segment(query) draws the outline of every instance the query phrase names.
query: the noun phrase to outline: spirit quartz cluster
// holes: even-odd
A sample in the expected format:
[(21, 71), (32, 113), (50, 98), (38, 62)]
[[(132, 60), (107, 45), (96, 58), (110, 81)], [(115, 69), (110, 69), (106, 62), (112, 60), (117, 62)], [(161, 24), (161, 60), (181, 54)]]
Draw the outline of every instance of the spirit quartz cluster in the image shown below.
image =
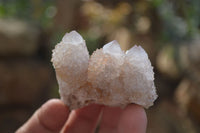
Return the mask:
[(113, 41), (107, 44), (102, 48), (95, 51), (90, 57), (86, 46), (85, 41), (76, 31), (69, 32), (71, 33), (66, 33), (61, 42), (57, 45), (53, 51), (52, 58), (53, 65), (55, 69), (56, 73), (57, 80), (59, 85), (59, 91), (62, 101), (72, 109), (74, 109), (82, 107), (92, 103), (102, 104), (110, 106), (118, 106), (123, 107), (130, 103), (134, 103), (142, 106), (147, 108), (153, 105), (153, 103), (157, 97), (156, 90), (154, 84), (154, 75), (153, 68), (147, 54), (141, 46), (135, 46), (125, 52), (121, 50), (120, 46), (117, 41)]

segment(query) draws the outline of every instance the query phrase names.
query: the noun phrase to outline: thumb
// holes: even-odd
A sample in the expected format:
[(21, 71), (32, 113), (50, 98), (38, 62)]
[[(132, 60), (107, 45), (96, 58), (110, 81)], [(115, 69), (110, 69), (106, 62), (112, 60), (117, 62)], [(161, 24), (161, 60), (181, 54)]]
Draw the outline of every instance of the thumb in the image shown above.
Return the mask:
[(69, 110), (63, 103), (63, 102), (57, 99), (53, 99), (48, 101), (38, 109), (28, 121), (21, 127), (15, 132), (18, 133), (36, 133), (40, 132), (44, 133), (59, 132), (62, 128), (64, 124), (67, 119), (69, 114)]

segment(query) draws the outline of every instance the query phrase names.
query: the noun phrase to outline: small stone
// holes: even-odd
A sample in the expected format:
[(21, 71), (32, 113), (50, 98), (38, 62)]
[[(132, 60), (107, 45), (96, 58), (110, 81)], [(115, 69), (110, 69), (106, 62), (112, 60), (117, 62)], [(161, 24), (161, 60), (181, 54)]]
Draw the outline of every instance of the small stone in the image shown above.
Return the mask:
[(146, 53), (143, 48), (139, 46), (135, 46), (129, 50), (125, 53), (121, 49), (119, 44), (117, 41), (113, 41), (107, 44), (101, 49), (97, 49), (91, 56), (89, 61), (89, 55), (86, 47), (85, 42), (77, 32), (73, 31), (66, 34), (61, 42), (56, 47), (53, 51), (53, 55), (52, 60), (56, 73), (59, 86), (59, 90), (61, 97), (65, 104), (69, 106), (72, 109), (74, 109), (82, 107), (92, 103), (102, 104), (110, 106), (118, 106), (123, 107), (131, 103), (135, 103), (147, 108), (153, 105), (153, 103), (157, 97), (154, 82), (154, 77), (153, 68), (147, 54)]

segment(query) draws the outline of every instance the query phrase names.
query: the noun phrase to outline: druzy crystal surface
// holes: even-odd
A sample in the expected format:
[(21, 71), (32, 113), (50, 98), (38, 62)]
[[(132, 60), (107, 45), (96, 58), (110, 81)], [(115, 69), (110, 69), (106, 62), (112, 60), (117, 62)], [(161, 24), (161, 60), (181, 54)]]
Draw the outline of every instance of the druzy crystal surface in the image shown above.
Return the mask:
[(118, 106), (123, 107), (130, 103), (134, 103), (142, 106), (147, 108), (153, 105), (153, 103), (157, 97), (156, 91), (154, 83), (154, 75), (153, 68), (147, 54), (141, 46), (134, 46), (129, 50), (125, 52), (121, 50), (120, 46), (117, 41), (113, 41), (107, 44), (102, 48), (95, 51), (90, 57), (86, 46), (85, 41), (76, 31), (69, 32), (71, 33), (66, 33), (61, 42), (57, 45), (53, 51), (52, 58), (53, 65), (55, 69), (58, 82), (59, 86), (59, 91), (61, 98), (67, 106), (68, 106), (72, 109), (74, 109), (82, 107), (92, 103), (102, 104), (110, 106)]

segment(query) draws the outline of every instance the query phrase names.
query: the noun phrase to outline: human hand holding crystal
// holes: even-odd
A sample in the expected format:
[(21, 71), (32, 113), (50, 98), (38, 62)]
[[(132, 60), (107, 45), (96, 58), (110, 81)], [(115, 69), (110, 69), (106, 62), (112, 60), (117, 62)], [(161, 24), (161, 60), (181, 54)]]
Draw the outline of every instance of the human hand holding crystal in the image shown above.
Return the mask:
[(145, 133), (147, 122), (146, 114), (143, 108), (148, 108), (152, 106), (157, 97), (156, 90), (154, 83), (154, 75), (153, 68), (146, 52), (141, 46), (135, 46), (124, 52), (117, 41), (113, 41), (103, 46), (103, 48), (95, 50), (90, 57), (85, 41), (80, 34), (75, 31), (73, 31), (65, 34), (60, 43), (58, 43), (53, 51), (51, 60), (56, 73), (56, 77), (58, 82), (61, 100), (50, 100), (39, 109), (36, 112), (16, 133), (48, 133), (54, 132), (71, 133), (93, 133), (98, 125), (100, 125), (98, 129), (99, 133)]
[(55, 133), (59, 132), (66, 133), (94, 133), (99, 124), (99, 133), (145, 133), (146, 131), (147, 119), (145, 111), (141, 106), (134, 104), (129, 104), (126, 108), (122, 109), (118, 107), (110, 107), (102, 105), (93, 104), (79, 109), (70, 111), (68, 107), (60, 100), (56, 99), (52, 99), (47, 102), (35, 112), (31, 118), (21, 127), (15, 133)]

